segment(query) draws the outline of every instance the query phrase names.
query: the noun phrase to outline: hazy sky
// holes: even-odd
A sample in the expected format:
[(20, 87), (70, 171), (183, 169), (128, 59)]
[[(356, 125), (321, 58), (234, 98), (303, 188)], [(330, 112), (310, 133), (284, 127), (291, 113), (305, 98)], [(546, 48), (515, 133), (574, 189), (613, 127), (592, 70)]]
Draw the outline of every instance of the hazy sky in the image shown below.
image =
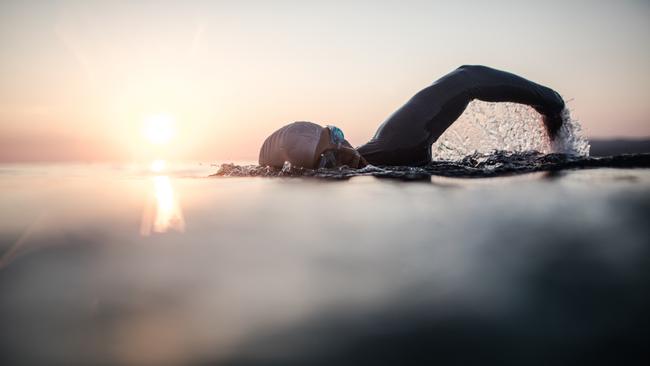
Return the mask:
[[(171, 158), (212, 159), (255, 159), (263, 139), (279, 126), (299, 119), (340, 126), (354, 145), (361, 145), (374, 134), (376, 126), (417, 91), (460, 64), (484, 64), (514, 72), (560, 91), (590, 137), (650, 137), (650, 1), (628, 1), (355, 1), (16, 1), (0, 0), (0, 160), (119, 159), (161, 154)], [(175, 120), (175, 137), (167, 147), (148, 147), (141, 134), (142, 126), (149, 116), (163, 114)]]

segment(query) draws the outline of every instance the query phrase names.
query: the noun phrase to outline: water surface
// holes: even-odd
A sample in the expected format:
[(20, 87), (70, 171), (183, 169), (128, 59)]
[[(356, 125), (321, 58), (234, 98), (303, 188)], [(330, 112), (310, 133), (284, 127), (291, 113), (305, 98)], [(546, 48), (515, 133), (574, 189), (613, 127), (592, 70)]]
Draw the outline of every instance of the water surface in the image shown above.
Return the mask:
[(628, 363), (645, 356), (648, 327), (650, 176), (650, 169), (554, 170), (475, 179), (429, 175), (410, 181), (359, 176), (344, 180), (300, 178), (208, 177), (217, 167), (195, 165), (157, 174), (144, 169), (100, 166), (11, 166), (0, 167), (0, 348), (4, 364), (167, 364), (284, 365), (482, 363), (515, 364), (562, 364), (619, 362), (623, 353)]

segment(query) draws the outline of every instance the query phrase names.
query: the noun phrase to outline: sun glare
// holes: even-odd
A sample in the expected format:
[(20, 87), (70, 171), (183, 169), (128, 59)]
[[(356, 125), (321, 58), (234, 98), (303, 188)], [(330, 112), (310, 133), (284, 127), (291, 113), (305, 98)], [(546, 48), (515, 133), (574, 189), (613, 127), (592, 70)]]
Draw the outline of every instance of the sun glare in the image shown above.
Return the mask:
[(151, 163), (150, 168), (151, 171), (159, 173), (163, 171), (164, 170), (166, 166), (166, 161), (164, 160), (162, 160), (158, 159), (160, 160), (155, 160)]
[(146, 140), (153, 144), (159, 145), (168, 144), (174, 135), (174, 120), (170, 115), (164, 114), (157, 114), (155, 115), (150, 115), (145, 119), (142, 133)]

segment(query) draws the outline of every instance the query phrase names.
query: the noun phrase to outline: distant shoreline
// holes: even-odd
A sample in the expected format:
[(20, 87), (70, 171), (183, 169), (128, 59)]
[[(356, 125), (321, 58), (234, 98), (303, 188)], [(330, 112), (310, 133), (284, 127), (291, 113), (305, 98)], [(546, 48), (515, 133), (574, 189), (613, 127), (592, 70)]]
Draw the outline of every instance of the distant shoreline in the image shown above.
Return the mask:
[(650, 153), (650, 139), (588, 139), (591, 147), (590, 152), (590, 156), (608, 156), (626, 154)]

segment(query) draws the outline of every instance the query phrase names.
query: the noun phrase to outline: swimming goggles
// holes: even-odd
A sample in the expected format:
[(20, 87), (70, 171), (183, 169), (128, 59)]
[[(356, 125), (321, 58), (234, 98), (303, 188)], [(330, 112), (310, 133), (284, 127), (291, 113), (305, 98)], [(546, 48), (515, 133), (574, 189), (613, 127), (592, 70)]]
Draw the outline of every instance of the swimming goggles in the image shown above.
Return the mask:
[(317, 169), (326, 168), (335, 168), (337, 165), (337, 150), (340, 149), (342, 144), (345, 140), (343, 131), (339, 128), (335, 126), (331, 125), (325, 126), (329, 129), (330, 133), (330, 143), (337, 147), (326, 150), (321, 154), (318, 162)]
[(327, 127), (330, 131), (330, 139), (332, 144), (337, 146), (337, 148), (340, 148), (342, 143), (345, 141), (344, 135), (343, 131), (339, 128), (335, 126), (331, 125), (327, 125)]

